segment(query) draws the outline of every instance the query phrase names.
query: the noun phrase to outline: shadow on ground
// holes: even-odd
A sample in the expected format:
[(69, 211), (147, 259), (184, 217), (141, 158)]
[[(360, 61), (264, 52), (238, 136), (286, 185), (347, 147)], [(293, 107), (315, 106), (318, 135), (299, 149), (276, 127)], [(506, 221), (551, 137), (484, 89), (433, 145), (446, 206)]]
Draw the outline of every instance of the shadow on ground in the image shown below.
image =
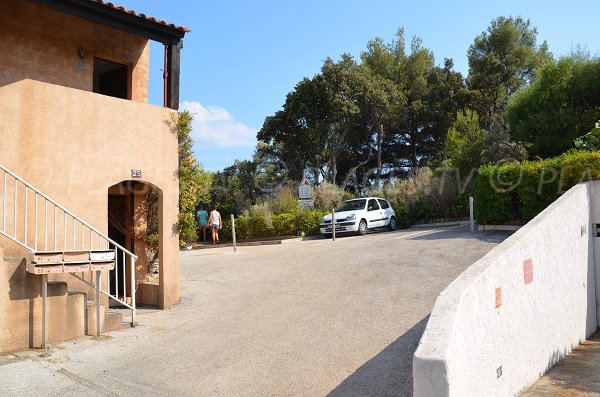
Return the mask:
[(327, 395), (330, 397), (375, 396), (412, 396), (413, 383), (412, 378), (412, 366), (413, 356), (427, 323), (429, 315), (420, 321), (386, 348), (359, 368)]

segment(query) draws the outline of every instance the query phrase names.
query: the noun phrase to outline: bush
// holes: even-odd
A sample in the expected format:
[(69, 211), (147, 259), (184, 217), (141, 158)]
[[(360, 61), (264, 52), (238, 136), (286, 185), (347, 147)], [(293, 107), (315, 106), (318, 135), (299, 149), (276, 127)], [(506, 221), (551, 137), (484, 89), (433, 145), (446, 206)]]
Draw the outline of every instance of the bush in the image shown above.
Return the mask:
[(268, 227), (265, 217), (258, 215), (247, 215), (239, 217), (235, 220), (237, 240), (247, 240), (259, 238), (270, 237), (274, 235), (274, 229)]
[(267, 228), (273, 228), (272, 219), (273, 212), (272, 211), (269, 202), (265, 202), (261, 203), (252, 205), (245, 215), (255, 219), (259, 219), (259, 218), (263, 220)]
[(327, 182), (323, 182), (317, 188), (313, 190), (313, 197), (315, 208), (322, 210), (331, 211), (333, 208), (338, 206), (342, 201), (353, 198), (353, 196), (342, 188), (338, 187), (335, 185)]
[(272, 219), (273, 225), (276, 235), (281, 236), (288, 236), (297, 234), (297, 224), (296, 215), (293, 213), (284, 213), (282, 214), (273, 215)]
[[(269, 226), (264, 215), (257, 214), (255, 215), (249, 214), (238, 217), (235, 221), (236, 229), (236, 236), (238, 240), (248, 240), (275, 237), (278, 236), (289, 236), (298, 235), (303, 232), (306, 235), (316, 235), (320, 233), (319, 228), (320, 221), (325, 214), (325, 211), (315, 210), (298, 210), (293, 212), (274, 215), (270, 216), (271, 227)], [(222, 240), (231, 240), (231, 226), (230, 221), (226, 221), (220, 234)]]
[(298, 186), (290, 184), (282, 187), (277, 193), (275, 197), (271, 200), (271, 206), (273, 214), (280, 214), (291, 213), (300, 210), (298, 195)]
[(456, 174), (450, 169), (441, 169), (434, 172), (427, 166), (418, 170), (406, 179), (399, 180), (394, 183), (386, 183), (381, 191), (371, 190), (369, 194), (386, 198), (392, 205), (396, 213), (398, 227), (407, 227), (416, 222), (423, 222), (449, 217), (464, 216), (465, 207), (468, 215), (468, 204), (456, 205), (458, 199), (464, 197), (458, 194), (460, 184)]
[(312, 210), (305, 210), (298, 213), (297, 220), (298, 230), (306, 235), (318, 235), (320, 232), (319, 227), (321, 220), (325, 214), (329, 213), (329, 211), (319, 210), (314, 209)]
[(600, 179), (600, 152), (572, 151), (560, 156), (543, 160), (518, 162), (494, 166), (490, 165), (482, 166), (479, 170), (479, 175), (474, 193), (475, 207), (475, 216), (478, 223), (483, 224), (497, 223), (501, 224), (514, 223), (522, 224), (529, 221), (566, 191), (577, 183)]

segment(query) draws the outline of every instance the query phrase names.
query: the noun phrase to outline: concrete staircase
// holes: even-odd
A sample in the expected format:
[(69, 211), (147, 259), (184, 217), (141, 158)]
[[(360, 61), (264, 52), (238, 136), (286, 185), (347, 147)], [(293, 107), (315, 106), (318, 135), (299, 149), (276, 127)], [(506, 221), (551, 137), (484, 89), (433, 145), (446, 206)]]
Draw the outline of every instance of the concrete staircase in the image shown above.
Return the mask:
[[(48, 342), (65, 340), (88, 333), (98, 334), (121, 327), (120, 314), (113, 314), (105, 310), (101, 303), (118, 302), (131, 310), (131, 326), (135, 325), (135, 273), (137, 256), (20, 177), (0, 164), (1, 193), (0, 198), (1, 221), (0, 226), (0, 313), (0, 352), (44, 346)], [(115, 283), (117, 289), (113, 295), (109, 288), (102, 288), (102, 284), (107, 285), (107, 272), (114, 269), (118, 262), (119, 268), (115, 275), (121, 274), (122, 285)], [(88, 300), (96, 300), (97, 308), (90, 305)], [(42, 299), (43, 291), (47, 291), (47, 299)], [(42, 324), (46, 324), (45, 340)], [(46, 310), (41, 309), (46, 301)], [(100, 321), (100, 330), (95, 326)]]
[[(0, 285), (9, 287), (4, 291), (0, 291), (0, 305), (3, 309), (0, 313), (0, 353), (41, 347), (42, 342), (42, 301), (41, 294), (42, 286), (41, 277), (27, 272), (27, 267), (31, 265), (27, 250), (0, 235)], [(49, 343), (54, 343), (85, 335), (94, 335), (96, 330), (96, 303), (87, 299), (96, 297), (84, 291), (70, 290), (66, 281), (56, 280), (48, 280), (47, 316), (47, 335)], [(122, 328), (122, 313), (108, 310), (101, 303), (101, 331), (106, 332)], [(74, 279), (73, 284), (80, 284)]]

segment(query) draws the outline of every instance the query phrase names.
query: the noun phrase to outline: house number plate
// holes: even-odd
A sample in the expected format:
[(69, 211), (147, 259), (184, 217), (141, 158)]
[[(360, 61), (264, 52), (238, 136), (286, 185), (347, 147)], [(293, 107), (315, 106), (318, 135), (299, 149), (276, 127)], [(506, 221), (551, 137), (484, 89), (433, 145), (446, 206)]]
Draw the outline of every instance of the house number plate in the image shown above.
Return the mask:
[(140, 170), (132, 169), (131, 172), (131, 177), (134, 178), (141, 178), (142, 176), (142, 171)]

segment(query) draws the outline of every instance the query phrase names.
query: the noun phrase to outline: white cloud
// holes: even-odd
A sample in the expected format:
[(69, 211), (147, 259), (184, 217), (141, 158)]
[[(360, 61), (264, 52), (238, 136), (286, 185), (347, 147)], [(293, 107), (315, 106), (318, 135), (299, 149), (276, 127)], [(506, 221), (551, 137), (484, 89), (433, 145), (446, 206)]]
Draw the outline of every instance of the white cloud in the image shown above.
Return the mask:
[(216, 106), (205, 106), (198, 102), (194, 101), (185, 101), (182, 105), (182, 110), (187, 110), (194, 115), (194, 119), (192, 123), (194, 136), (200, 139), (219, 146), (230, 147), (254, 147), (257, 143), (256, 139), (257, 129), (253, 129), (235, 120), (224, 108)]

